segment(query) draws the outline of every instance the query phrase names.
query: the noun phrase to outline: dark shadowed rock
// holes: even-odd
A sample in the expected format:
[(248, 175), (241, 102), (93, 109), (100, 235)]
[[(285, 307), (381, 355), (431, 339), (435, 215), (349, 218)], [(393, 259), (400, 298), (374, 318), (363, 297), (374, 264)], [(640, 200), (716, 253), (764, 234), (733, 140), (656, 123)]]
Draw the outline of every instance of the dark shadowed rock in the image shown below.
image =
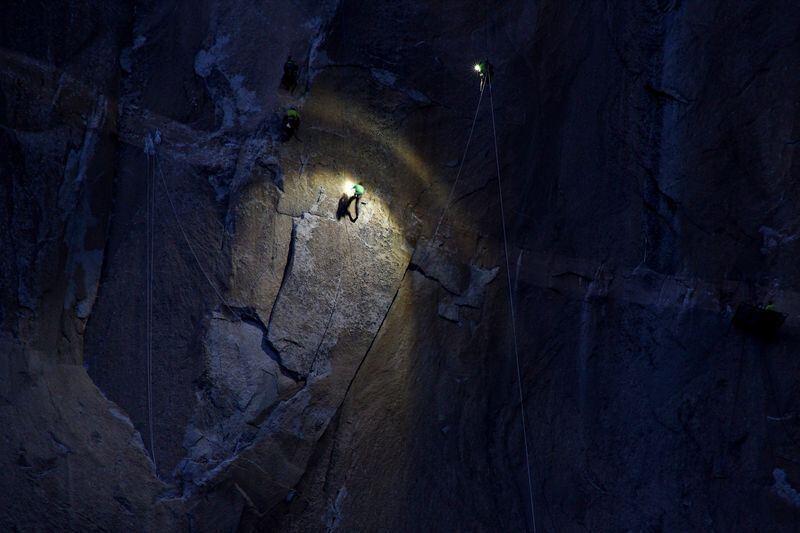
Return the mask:
[[(5, 474), (0, 485), (0, 530), (253, 531), (794, 531), (800, 520), (800, 360), (798, 354), (798, 189), (800, 22), (794, 2), (582, 2), (514, 0), (504, 3), (393, 1), (170, 2), (8, 3), (0, 27), (0, 442)], [(736, 307), (769, 302), (787, 317), (777, 337), (763, 340), (731, 325)], [(355, 224), (336, 215), (338, 202), (360, 180), (366, 188)], [(281, 142), (279, 122), (290, 105), (302, 115), (296, 138)], [(301, 67), (293, 95), (279, 87), (283, 64), (290, 53)], [(488, 55), (495, 77), (481, 97), (472, 64)]]

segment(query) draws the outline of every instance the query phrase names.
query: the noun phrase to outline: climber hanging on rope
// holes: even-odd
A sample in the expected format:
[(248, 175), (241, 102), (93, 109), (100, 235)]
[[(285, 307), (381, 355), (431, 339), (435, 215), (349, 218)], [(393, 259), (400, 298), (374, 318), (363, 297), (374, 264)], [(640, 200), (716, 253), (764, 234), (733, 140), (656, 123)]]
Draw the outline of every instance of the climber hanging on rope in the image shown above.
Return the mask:
[[(364, 185), (360, 181), (353, 185), (352, 188), (353, 194), (348, 198), (346, 193), (340, 198), (337, 213), (337, 219), (340, 219), (346, 215), (354, 224), (359, 216), (359, 203), (365, 191)], [(350, 204), (355, 202), (355, 218), (350, 213)]]
[(282, 136), (284, 141), (290, 140), (296, 133), (299, 127), (300, 119), (299, 113), (295, 107), (289, 107), (284, 116), (282, 122)]
[(283, 67), (283, 76), (281, 82), (281, 84), (288, 92), (293, 93), (296, 87), (299, 70), (298, 64), (292, 59), (291, 55), (289, 55)]
[(485, 86), (486, 80), (493, 77), (493, 66), (488, 59), (484, 58), (484, 59), (474, 66), (475, 71), (479, 73), (480, 81), (480, 91), (482, 92)]

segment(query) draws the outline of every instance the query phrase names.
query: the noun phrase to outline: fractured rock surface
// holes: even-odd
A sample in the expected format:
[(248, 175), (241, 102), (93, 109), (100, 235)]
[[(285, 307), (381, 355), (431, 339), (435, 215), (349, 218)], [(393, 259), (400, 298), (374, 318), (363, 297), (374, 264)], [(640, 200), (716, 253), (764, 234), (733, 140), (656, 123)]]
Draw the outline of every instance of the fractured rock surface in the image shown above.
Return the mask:
[[(586, 2), (514, 0), (496, 6), (460, 1), (153, 2), (9, 3), (0, 26), (0, 296), (0, 443), (6, 474), (0, 488), (0, 528), (12, 530), (287, 531), (505, 531), (536, 530), (794, 531), (800, 519), (800, 362), (798, 354), (798, 105), (800, 50), (797, 7), (791, 2)], [(730, 326), (737, 304), (772, 301), (789, 316), (779, 337), (767, 342)], [(359, 179), (367, 188), (356, 224), (334, 217), (340, 196)], [(494, 61), (496, 79), (481, 97), (470, 65), (485, 54)], [(297, 106), (302, 116), (297, 139), (279, 141), (280, 119), (287, 105)], [(278, 88), (282, 65), (290, 53), (302, 67), (294, 95)], [(155, 236), (152, 277), (145, 252), (148, 230)], [(148, 185), (155, 188), (154, 216), (147, 217)], [(498, 202), (498, 167), (504, 202)]]

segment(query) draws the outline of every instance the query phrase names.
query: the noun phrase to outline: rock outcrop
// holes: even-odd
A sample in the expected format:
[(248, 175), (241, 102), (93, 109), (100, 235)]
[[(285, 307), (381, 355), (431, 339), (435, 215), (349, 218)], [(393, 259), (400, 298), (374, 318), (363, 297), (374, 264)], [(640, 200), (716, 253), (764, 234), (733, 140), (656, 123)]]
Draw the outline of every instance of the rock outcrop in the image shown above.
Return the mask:
[[(12, 1), (0, 26), (0, 235), (0, 418), (5, 475), (0, 488), (0, 528), (9, 530), (290, 531), (510, 531), (535, 530), (792, 531), (800, 519), (800, 362), (798, 354), (798, 172), (799, 15), (789, 0), (691, 3), (669, 0), (615, 3), (516, 0), (494, 7), (473, 2), (355, 1), (134, 3), (117, 0), (43, 7)], [(771, 301), (789, 316), (777, 339), (760, 339), (731, 326), (737, 304)], [(336, 217), (339, 199), (359, 179), (367, 188), (356, 224)], [(494, 62), (495, 80), (482, 95), (470, 65), (485, 54)], [(303, 68), (294, 94), (279, 87), (282, 64), (290, 53)], [(281, 116), (290, 104), (302, 114), (297, 139), (280, 140)]]

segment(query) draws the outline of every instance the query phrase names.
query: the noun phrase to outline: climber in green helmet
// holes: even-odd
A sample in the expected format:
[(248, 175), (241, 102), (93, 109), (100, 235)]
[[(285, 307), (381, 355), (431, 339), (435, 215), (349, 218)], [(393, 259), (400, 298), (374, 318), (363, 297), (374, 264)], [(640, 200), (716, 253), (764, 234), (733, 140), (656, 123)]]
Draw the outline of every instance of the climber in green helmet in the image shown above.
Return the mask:
[(290, 140), (292, 136), (296, 135), (297, 130), (299, 127), (300, 117), (299, 113), (295, 107), (289, 107), (284, 115), (282, 123), (282, 132), (283, 140), (286, 141)]
[[(359, 216), (359, 205), (361, 197), (364, 195), (365, 191), (363, 184), (359, 181), (352, 187), (353, 193), (347, 202), (345, 206), (344, 210), (351, 222), (356, 222)], [(354, 202), (355, 200), (355, 218), (352, 217), (349, 210), (350, 204)]]
[(481, 92), (484, 90), (486, 81), (487, 79), (491, 79), (493, 76), (493, 66), (490, 61), (486, 58), (482, 60), (474, 66), (475, 71), (479, 73), (480, 79), (480, 88)]

